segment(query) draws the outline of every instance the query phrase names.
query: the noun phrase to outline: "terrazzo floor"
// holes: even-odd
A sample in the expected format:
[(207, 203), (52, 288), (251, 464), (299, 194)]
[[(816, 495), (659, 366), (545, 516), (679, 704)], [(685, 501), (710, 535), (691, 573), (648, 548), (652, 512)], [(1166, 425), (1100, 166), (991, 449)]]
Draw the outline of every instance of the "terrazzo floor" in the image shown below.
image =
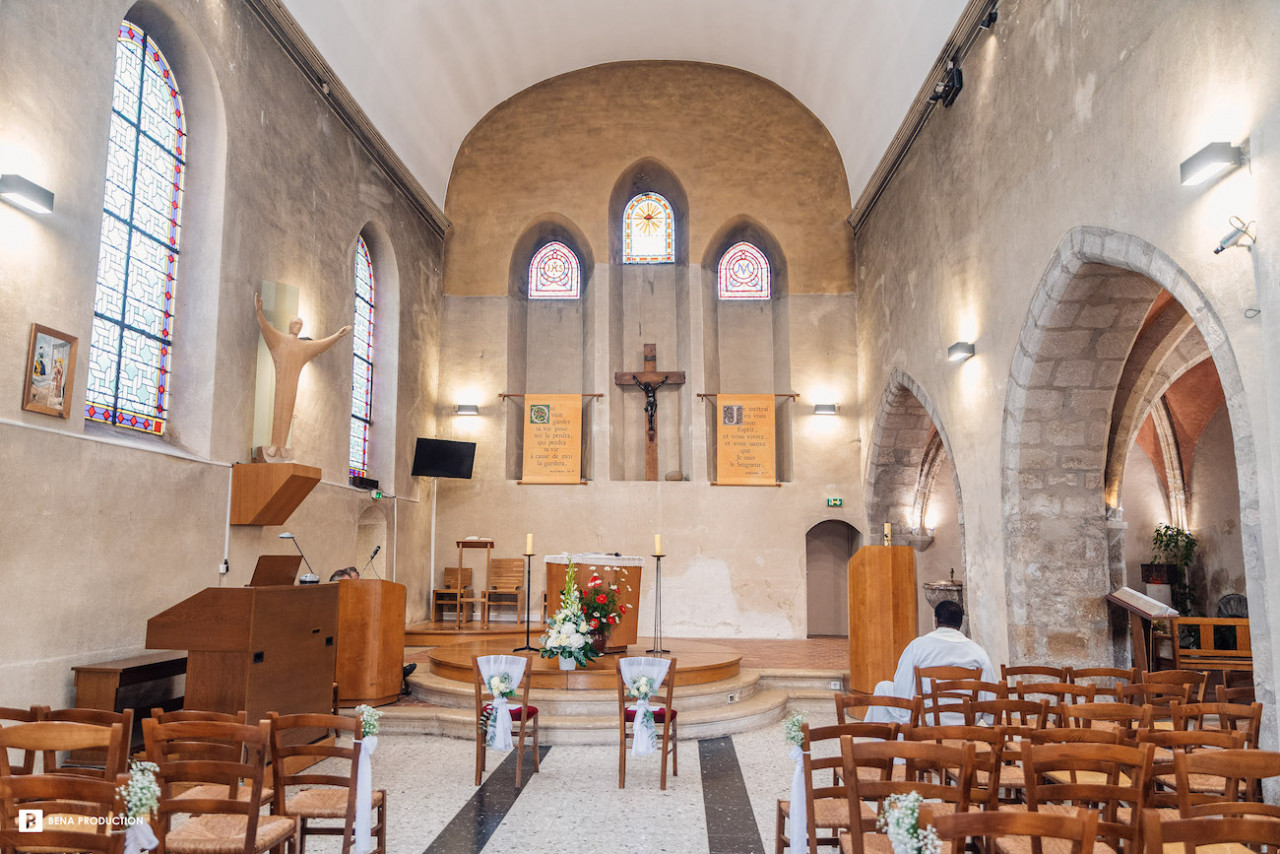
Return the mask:
[[(657, 756), (629, 760), (626, 789), (617, 788), (617, 746), (544, 746), (540, 773), (531, 773), (531, 755), (525, 754), (525, 787), (514, 789), (515, 754), (490, 751), (482, 787), (474, 787), (474, 742), (446, 737), (388, 734), (381, 737), (373, 760), (375, 785), (388, 791), (388, 854), (471, 854), (475, 852), (521, 852), (529, 854), (608, 851), (612, 854), (761, 854), (772, 851), (776, 800), (788, 797), (793, 766), (780, 724), (723, 738), (679, 742), (679, 776), (669, 776), (667, 791), (660, 791)], [(815, 726), (835, 723), (834, 707), (829, 700), (791, 702)], [(341, 842), (335, 837), (310, 837), (305, 848), (311, 854), (338, 854)]]

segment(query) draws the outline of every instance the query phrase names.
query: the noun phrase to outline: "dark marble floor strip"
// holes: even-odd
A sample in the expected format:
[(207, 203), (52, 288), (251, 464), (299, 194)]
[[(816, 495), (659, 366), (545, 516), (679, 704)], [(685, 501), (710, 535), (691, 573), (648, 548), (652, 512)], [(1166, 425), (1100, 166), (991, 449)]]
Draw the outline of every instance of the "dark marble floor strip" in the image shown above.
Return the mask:
[(699, 740), (703, 796), (710, 854), (764, 854), (761, 838), (731, 737)]
[[(502, 821), (523, 789), (515, 787), (516, 752), (511, 751), (427, 848), (423, 854), (479, 854)], [(536, 777), (532, 771), (532, 753), (525, 753), (525, 787)], [(540, 761), (544, 760), (551, 748), (543, 745), (539, 750)]]

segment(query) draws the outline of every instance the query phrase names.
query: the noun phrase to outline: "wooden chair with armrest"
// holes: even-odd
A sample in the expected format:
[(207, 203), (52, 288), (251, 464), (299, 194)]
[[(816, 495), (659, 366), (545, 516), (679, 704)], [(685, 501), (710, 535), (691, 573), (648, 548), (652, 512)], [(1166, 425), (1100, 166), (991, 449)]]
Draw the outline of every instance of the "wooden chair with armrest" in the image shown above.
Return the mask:
[[(360, 754), (363, 748), (360, 719), (323, 714), (295, 714), (282, 716), (269, 711), (273, 781), (281, 796), (275, 799), (272, 814), (296, 818), (298, 822), (296, 852), (304, 854), (307, 837), (311, 835), (338, 836), (342, 839), (342, 854), (348, 854), (353, 847), (357, 807), (357, 786)], [(372, 789), (371, 832), (377, 841), (374, 852), (386, 854), (386, 790)], [(335, 732), (338, 738), (332, 742), (290, 744), (289, 734), (297, 730), (318, 728)], [(336, 760), (322, 768), (311, 765), (298, 771), (290, 770), (298, 759), (309, 762)]]
[(491, 561), (485, 589), (482, 596), (482, 621), (488, 623), (491, 611), (494, 607), (514, 606), (516, 622), (523, 622), (524, 618), (526, 589), (524, 589), (525, 575), (525, 564), (523, 558), (496, 558)]

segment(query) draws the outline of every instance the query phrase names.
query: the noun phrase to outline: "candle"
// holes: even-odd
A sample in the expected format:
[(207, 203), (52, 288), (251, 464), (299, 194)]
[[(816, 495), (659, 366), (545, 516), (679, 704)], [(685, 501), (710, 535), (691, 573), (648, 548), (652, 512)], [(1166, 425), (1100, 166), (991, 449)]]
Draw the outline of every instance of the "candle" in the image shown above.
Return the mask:
[(533, 536), (531, 532), (526, 535), (526, 548), (525, 553), (529, 555), (533, 554)]
[(661, 537), (660, 533), (655, 535), (654, 555), (662, 555)]

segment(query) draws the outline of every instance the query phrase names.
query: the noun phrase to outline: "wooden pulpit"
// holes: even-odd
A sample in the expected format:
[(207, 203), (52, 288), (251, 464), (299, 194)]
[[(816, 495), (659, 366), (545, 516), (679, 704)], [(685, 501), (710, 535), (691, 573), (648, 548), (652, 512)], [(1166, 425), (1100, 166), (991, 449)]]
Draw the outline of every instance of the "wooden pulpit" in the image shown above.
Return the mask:
[(248, 723), (256, 723), (272, 710), (282, 714), (330, 712), (332, 707), (338, 612), (338, 584), (244, 588), (207, 588), (148, 620), (146, 640), (147, 648), (189, 651), (184, 708), (230, 713), (246, 710)]
[(609, 652), (626, 652), (626, 647), (637, 642), (638, 630), (638, 606), (643, 560), (639, 557), (581, 554), (547, 556), (545, 560), (547, 603), (548, 614), (553, 614), (560, 608), (560, 596), (564, 586), (569, 558), (574, 559), (576, 585), (585, 592), (593, 572), (599, 575), (605, 584), (616, 584), (619, 603), (627, 606), (627, 611), (609, 633), (605, 649)]
[(336, 675), (339, 702), (344, 706), (362, 704), (383, 705), (399, 698), (403, 681), (406, 590), (404, 584), (378, 579), (345, 579), (335, 583), (338, 590), (338, 618)]
[(917, 635), (917, 592), (913, 549), (909, 546), (862, 546), (849, 561), (848, 567), (850, 688), (871, 693), (879, 681), (893, 679), (898, 659), (904, 649)]

